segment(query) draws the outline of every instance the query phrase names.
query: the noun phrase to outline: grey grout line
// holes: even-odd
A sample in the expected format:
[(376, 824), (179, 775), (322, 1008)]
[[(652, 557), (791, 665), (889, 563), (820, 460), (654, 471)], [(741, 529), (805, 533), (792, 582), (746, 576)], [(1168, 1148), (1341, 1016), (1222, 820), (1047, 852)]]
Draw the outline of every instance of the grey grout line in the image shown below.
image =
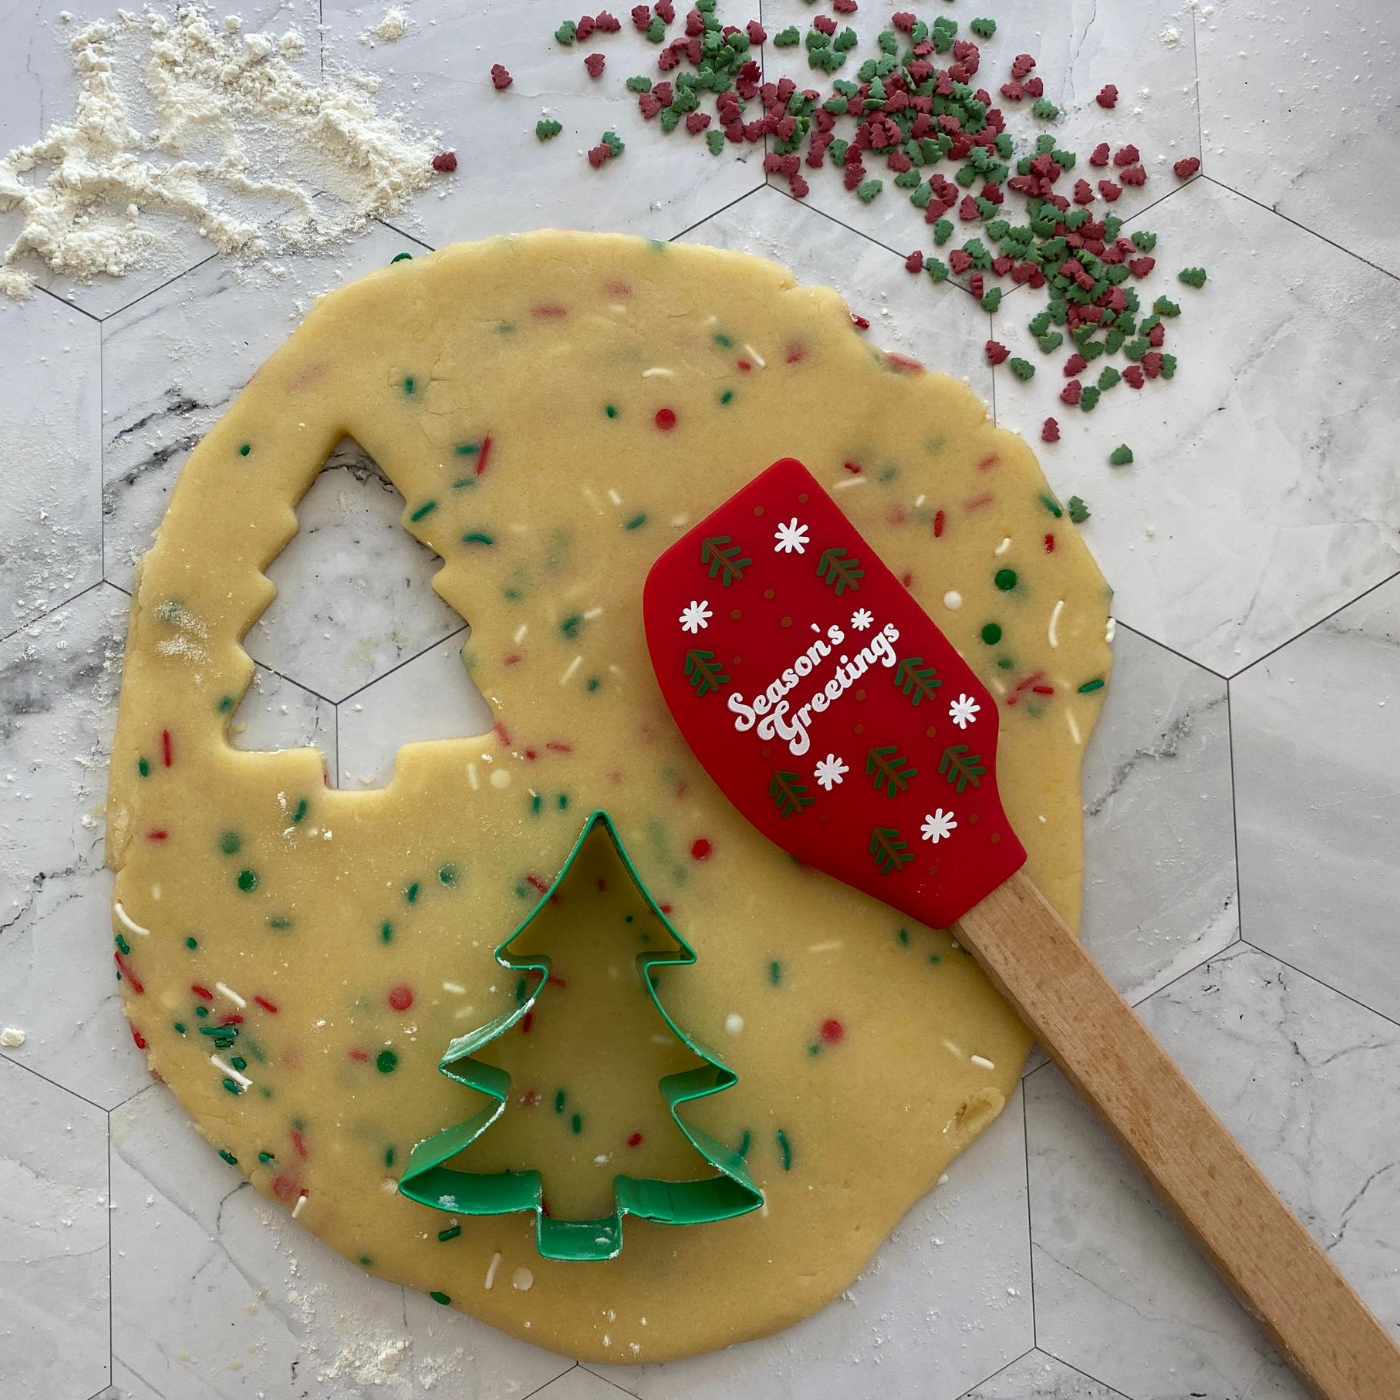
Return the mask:
[(1035, 1289), (1033, 1210), (1029, 1151), (1030, 1131), (1025, 1080), (1023, 1076), (1018, 1084), (1022, 1099), (1023, 1123), (1023, 1147), (1025, 1162), (1027, 1206), (1028, 1272), (1032, 1328), (1032, 1347), (1038, 1346)]
[(1195, 100), (1198, 135), (1198, 156), (1202, 163), (1201, 168), (1204, 172), (1206, 161), (1203, 130), (1202, 90), (1199, 55), (1198, 36), (1198, 16), (1196, 6), (1190, 6)]
[(1298, 975), (1333, 993), (1361, 1009), (1400, 1029), (1400, 1021), (1386, 1013), (1362, 1001), (1352, 994), (1345, 991), (1311, 972), (1297, 965), (1268, 948), (1243, 938), (1239, 941), (1249, 948), (1289, 969)]
[(531, 1400), (532, 1397), (540, 1395), (541, 1393), (574, 1370), (579, 1368), (580, 1363), (576, 1362), (546, 1382), (523, 1395), (519, 1400)]
[(402, 660), (386, 671), (344, 696), (341, 700), (328, 702), (338, 706), (347, 702), (362, 694), (372, 686), (377, 685), (392, 674), (415, 661), (436, 647), (470, 629), (470, 624), (463, 622), (459, 627), (425, 646), (413, 655)]
[(590, 1367), (580, 1362), (576, 1365), (588, 1374), (593, 1376), (604, 1383), (617, 1389), (620, 1394), (631, 1396), (635, 1400), (640, 1400), (638, 1393), (627, 1389), (619, 1383), (595, 1371)]
[(8, 1055), (0, 1056), (6, 1063), (35, 1077), (67, 1094), (69, 1094), (106, 1115), (109, 1111), (101, 1105), (20, 1060)]
[(170, 287), (205, 265), (216, 260), (220, 255), (213, 253), (193, 264), (137, 297), (99, 318), (103, 324), (128, 310), (148, 298)]
[(1394, 281), (1400, 281), (1400, 273), (1392, 272), (1342, 244), (1337, 242), (1287, 214), (1282, 213), (1279, 209), (1241, 191), (1217, 177), (1203, 174), (1200, 178), (1206, 179), (1218, 187), (1272, 214), (1329, 246)]
[(705, 223), (739, 204), (765, 187), (765, 182), (760, 182), (705, 216), (689, 225), (670, 237), (666, 242), (676, 242)]
[(34, 283), (36, 290), (51, 298), (68, 309), (76, 311), (100, 325), (103, 318), (87, 310), (75, 302), (41, 285)]
[(96, 589), (101, 587), (105, 580), (100, 578), (69, 597), (64, 599), (51, 608), (20, 624), (0, 636), (0, 646), (27, 629), (54, 616), (74, 602)]
[(1338, 606), (1303, 629), (1231, 674), (1230, 679), (1238, 680), (1248, 672), (1271, 658), (1284, 649), (1330, 621), (1344, 611), (1400, 577), (1400, 568)]
[(376, 216), (373, 221), (403, 238), (414, 243), (430, 252), (434, 252), (438, 250), (423, 239), (405, 231), (381, 216)]
[(1224, 674), (1170, 645), (1152, 636), (1140, 628), (1126, 622), (1115, 614), (1115, 626), (1123, 628), (1151, 644), (1165, 651), (1193, 667), (1201, 670), (1221, 681), (1228, 683), (1228, 677)]
[[(335, 706), (337, 702), (296, 678), (272, 666), (258, 660), (247, 652), (256, 667), (260, 667), (264, 670), (311, 694), (325, 703)], [(375, 682), (370, 680), (367, 685)]]
[(1236, 916), (1238, 937), (1243, 941), (1245, 934), (1243, 899), (1243, 885), (1241, 873), (1238, 828), (1238, 813), (1239, 807), (1235, 758), (1235, 746), (1233, 728), (1233, 697), (1231, 683), (1227, 678), (1226, 685), (1226, 702), (1227, 736), (1230, 783), (1232, 841), (1236, 884)]
[(957, 1400), (968, 1400), (980, 1386), (984, 1385), (1000, 1376), (1036, 1351), (1035, 1345), (1014, 1357), (989, 1375), (976, 1382), (969, 1388), (960, 1394)]

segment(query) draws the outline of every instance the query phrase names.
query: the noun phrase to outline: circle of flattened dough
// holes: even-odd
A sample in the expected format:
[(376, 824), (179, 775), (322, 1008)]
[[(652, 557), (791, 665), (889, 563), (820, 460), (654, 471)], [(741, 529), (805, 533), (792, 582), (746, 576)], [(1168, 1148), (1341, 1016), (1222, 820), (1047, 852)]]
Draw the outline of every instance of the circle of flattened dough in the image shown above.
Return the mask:
[[(1005, 1104), (1027, 1049), (1026, 1032), (946, 934), (908, 926), (884, 906), (781, 859), (726, 806), (684, 749), (655, 690), (643, 644), (638, 598), (646, 567), (676, 535), (778, 456), (803, 459), (1003, 701), (1000, 785), (1036, 880), (1067, 918), (1077, 919), (1081, 853), (1078, 766), (1103, 693), (1078, 687), (1107, 673), (1105, 585), (1022, 441), (995, 428), (966, 385), (888, 358), (859, 338), (839, 297), (752, 256), (609, 236), (544, 233), (456, 247), (379, 271), (323, 299), (192, 454), (138, 577), (109, 792), (109, 861), (117, 870), (115, 924), (127, 1012), (158, 1071), (216, 1148), (337, 1251), (517, 1335), (588, 1361), (659, 1361), (772, 1331), (810, 1314), (847, 1286), (894, 1223)], [(663, 994), (680, 1024), (726, 1054), (741, 1082), (696, 1117), (730, 1142), (745, 1136), (767, 1213), (680, 1231), (631, 1221), (620, 1259), (587, 1267), (540, 1260), (523, 1216), (472, 1221), (443, 1243), (444, 1218), (393, 1193), (395, 1167), (415, 1142), (468, 1114), (460, 1090), (435, 1072), (447, 1040), (490, 1016), (509, 993), (489, 952), (516, 925), (594, 805), (607, 807), (640, 867), (700, 956)], [(229, 744), (230, 716), (253, 671), (239, 641), (274, 593), (263, 571), (296, 530), (295, 505), (343, 434), (357, 438), (405, 497), (404, 526), (445, 560), (434, 585), (473, 628), (466, 660), (502, 723), (488, 736), (405, 747), (388, 787), (363, 793), (329, 789), (318, 752), (244, 753)], [(597, 1131), (623, 1130), (606, 1085), (591, 1085)], [(198, 1032), (239, 1015), (232, 1047)], [(811, 1048), (831, 1016), (844, 1026), (840, 1043)], [(530, 800), (539, 791), (571, 794), (569, 809)], [(409, 1010), (390, 1003), (396, 987), (420, 989)], [(530, 1290), (502, 1285), (528, 1267)]]

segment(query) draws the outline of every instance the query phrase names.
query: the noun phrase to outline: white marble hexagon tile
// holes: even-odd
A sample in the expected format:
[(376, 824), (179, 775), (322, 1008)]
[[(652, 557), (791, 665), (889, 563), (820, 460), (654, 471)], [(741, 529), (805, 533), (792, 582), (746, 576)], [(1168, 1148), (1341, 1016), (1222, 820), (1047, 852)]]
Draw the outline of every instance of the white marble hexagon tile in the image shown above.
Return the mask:
[[(595, 1374), (360, 1274), (265, 1206), (205, 1148), (132, 1049), (102, 948), (109, 880), (101, 865), (101, 803), (131, 576), (186, 454), (319, 291), (422, 245), (550, 224), (626, 229), (762, 252), (844, 292), (881, 344), (966, 375), (1003, 423), (1034, 438), (1053, 412), (1062, 441), (1038, 449), (1056, 491), (1089, 499), (1088, 538), (1118, 590), (1115, 684), (1085, 762), (1086, 943), (1385, 1322), (1399, 1326), (1400, 982), (1394, 895), (1400, 887), (1400, 498), (1392, 450), (1400, 425), (1395, 182), (1375, 181), (1400, 151), (1400, 119), (1386, 95), (1400, 24), (1387, 0), (1356, 0), (1345, 13), (1260, 0), (987, 0), (1000, 32), (983, 47), (996, 72), (1019, 50), (1038, 55), (1062, 146), (1133, 140), (1151, 175), (1117, 210), (1157, 235), (1164, 269), (1204, 263), (1208, 288), (1161, 287), (1186, 308), (1172, 330), (1177, 380), (1106, 398), (1093, 417), (1059, 406), (1054, 359), (1026, 386), (984, 360), (989, 335), (1024, 353), (1034, 294), (1019, 288), (990, 316), (960, 288), (908, 277), (902, 256), (928, 239), (895, 190), (865, 206), (820, 177), (799, 206), (749, 147), (716, 157), (640, 124), (616, 80), (650, 58), (623, 34), (607, 42), (610, 82), (595, 85), (548, 36), (563, 15), (551, 0), (404, 0), (406, 35), (388, 44), (370, 35), (388, 4), (324, 0), (320, 61), (372, 70), (392, 104), (460, 150), (463, 167), (396, 220), (325, 256), (287, 258), (281, 279), (249, 279), (189, 248), (175, 266), (86, 287), (55, 280), (28, 306), (0, 306), (0, 1024), (25, 1030), (24, 1044), (0, 1047), (0, 1394), (55, 1400), (181, 1400), (198, 1395), (303, 1400), (429, 1400), (433, 1394), (559, 1399), (890, 1396), (937, 1400), (1275, 1400), (1302, 1392), (1051, 1067), (1034, 1055), (1014, 1105), (898, 1229), (845, 1299), (782, 1336), (674, 1365)], [(457, 660), (467, 630), (430, 592), (435, 560), (400, 532), (395, 493), (353, 444), (343, 444), (302, 507), (302, 532), (274, 566), (281, 593), (247, 642), (258, 666), (236, 741), (254, 748), (317, 743), (340, 784), (383, 784), (401, 743), (481, 729), (484, 713)], [(70, 75), (53, 41), (59, 0), (0, 0), (0, 144), (30, 141), (71, 99)], [(626, 158), (590, 172), (579, 153), (612, 126), (628, 141)], [(768, 48), (765, 72), (809, 81), (804, 50)], [(800, 0), (761, 0), (769, 33), (815, 13)], [(391, 604), (375, 596), (366, 559), (410, 583)], [(1178, 187), (1168, 164), (1188, 153), (1205, 161), (1200, 178)], [(1107, 80), (1123, 93), (1110, 125), (1091, 99)], [(531, 130), (544, 113), (566, 128), (542, 154)], [(868, 37), (887, 17), (865, 1), (849, 22)], [(1108, 446), (1132, 445), (1134, 467), (1109, 469)], [(506, 94), (489, 86), (492, 61), (516, 75)]]

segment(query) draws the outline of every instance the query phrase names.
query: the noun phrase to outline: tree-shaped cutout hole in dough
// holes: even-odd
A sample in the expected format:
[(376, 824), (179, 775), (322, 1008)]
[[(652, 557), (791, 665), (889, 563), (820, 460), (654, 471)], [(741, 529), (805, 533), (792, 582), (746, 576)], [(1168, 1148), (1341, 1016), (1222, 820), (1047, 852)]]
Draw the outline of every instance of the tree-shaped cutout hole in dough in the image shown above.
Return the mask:
[[(490, 730), (494, 716), (462, 663), (471, 630), (431, 587), (442, 561), (403, 528), (404, 499), (367, 452), (349, 437), (341, 439), (298, 507), (299, 531), (265, 571), (279, 592), (243, 641), (257, 665), (253, 685), (234, 716), (233, 743), (246, 749), (315, 745), (325, 753), (332, 784), (354, 790), (382, 786), (392, 779), (397, 751), (403, 744), (478, 735)], [(305, 709), (327, 710), (338, 707), (328, 727), (320, 713), (297, 718)]]
[(432, 589), (432, 579), (442, 562), (401, 526), (405, 501), (376, 463), (349, 437), (339, 442), (297, 508), (299, 531), (265, 570), (279, 592), (246, 635), (243, 645), (256, 662), (337, 703), (447, 637), (464, 629), (464, 622)]

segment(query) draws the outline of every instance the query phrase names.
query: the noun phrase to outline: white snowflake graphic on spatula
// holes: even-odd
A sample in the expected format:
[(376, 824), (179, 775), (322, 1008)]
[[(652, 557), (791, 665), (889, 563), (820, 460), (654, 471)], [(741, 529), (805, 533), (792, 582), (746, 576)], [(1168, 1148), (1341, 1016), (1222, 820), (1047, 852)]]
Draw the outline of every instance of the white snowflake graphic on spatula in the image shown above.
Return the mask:
[(938, 808), (933, 814), (926, 814), (921, 831), (922, 837), (934, 844), (950, 836), (957, 825), (953, 812)]
[(949, 717), (958, 728), (965, 729), (974, 719), (981, 708), (974, 698), (964, 693), (960, 693), (956, 700), (950, 704)]
[(808, 538), (808, 527), (793, 517), (788, 523), (779, 525), (775, 533), (775, 552), (804, 554)]
[(836, 785), (842, 782), (845, 774), (849, 771), (848, 767), (835, 753), (831, 753), (815, 764), (814, 775), (817, 782), (824, 790), (829, 791)]
[(692, 600), (681, 612), (679, 621), (683, 631), (694, 634), (707, 627), (710, 619), (713, 615), (706, 600), (702, 601)]

